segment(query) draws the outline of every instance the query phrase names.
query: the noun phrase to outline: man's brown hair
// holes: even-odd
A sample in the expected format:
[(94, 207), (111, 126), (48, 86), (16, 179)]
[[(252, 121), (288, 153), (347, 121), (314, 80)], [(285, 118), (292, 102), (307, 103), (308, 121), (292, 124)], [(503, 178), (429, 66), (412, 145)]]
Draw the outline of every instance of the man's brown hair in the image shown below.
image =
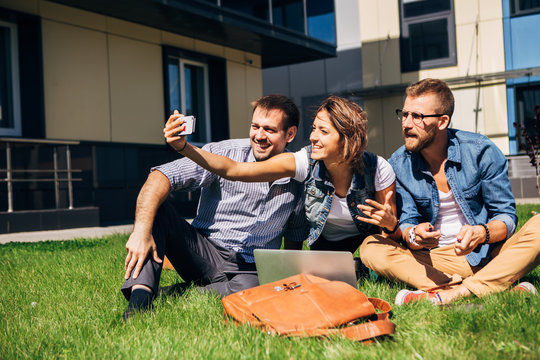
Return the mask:
[(275, 110), (280, 110), (283, 115), (283, 122), (285, 126), (284, 130), (286, 130), (293, 126), (299, 127), (300, 113), (298, 108), (292, 100), (286, 96), (279, 94), (270, 94), (263, 97), (251, 103), (253, 107), (253, 113), (258, 107), (262, 110), (268, 111)]
[(451, 120), (454, 110), (454, 97), (447, 83), (443, 80), (430, 78), (426, 78), (411, 85), (406, 89), (406, 94), (408, 97), (415, 98), (429, 93), (434, 94), (438, 97), (441, 106), (437, 109), (437, 113), (448, 115)]

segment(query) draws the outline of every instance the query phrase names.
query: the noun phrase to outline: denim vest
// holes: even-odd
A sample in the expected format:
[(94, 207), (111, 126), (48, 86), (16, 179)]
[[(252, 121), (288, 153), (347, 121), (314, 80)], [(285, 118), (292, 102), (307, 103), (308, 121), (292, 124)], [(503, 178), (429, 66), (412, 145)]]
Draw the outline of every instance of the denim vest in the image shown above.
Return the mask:
[[(309, 231), (308, 244), (311, 245), (318, 239), (324, 227), (331, 208), (334, 193), (335, 189), (330, 180), (323, 162), (311, 159), (312, 146), (306, 147), (310, 163), (310, 174), (304, 183), (305, 189), (304, 196), (306, 215), (310, 229)], [(361, 235), (366, 237), (372, 234), (379, 233), (381, 229), (377, 226), (362, 222), (356, 219), (357, 215), (365, 217), (356, 206), (359, 204), (366, 204), (365, 199), (375, 199), (375, 177), (377, 166), (377, 156), (371, 153), (364, 151), (363, 158), (364, 164), (362, 172), (353, 174), (350, 191), (347, 195), (347, 201), (352, 218)]]
[[(444, 165), (447, 179), (456, 201), (469, 224), (474, 225), (486, 223), (492, 220), (500, 220), (506, 224), (507, 238), (512, 235), (516, 227), (517, 219), (514, 199), (509, 181), (507, 160), (500, 150), (486, 136), (456, 129), (447, 129), (448, 139), (447, 159)], [(403, 146), (394, 153), (389, 161), (395, 172), (397, 180), (397, 194), (396, 199), (397, 207), (400, 211), (400, 227), (402, 231), (411, 226), (424, 222), (435, 224), (439, 214), (439, 198), (437, 185), (425, 161), (419, 153), (409, 152)], [(465, 256), (471, 266), (484, 265), (489, 259), (489, 254), (493, 245), (484, 244)]]

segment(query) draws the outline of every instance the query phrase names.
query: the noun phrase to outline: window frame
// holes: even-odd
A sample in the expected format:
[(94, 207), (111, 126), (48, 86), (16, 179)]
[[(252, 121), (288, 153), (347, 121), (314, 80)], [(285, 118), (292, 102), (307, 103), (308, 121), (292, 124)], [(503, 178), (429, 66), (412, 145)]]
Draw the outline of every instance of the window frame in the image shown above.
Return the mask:
[[(514, 86), (514, 121), (527, 129), (527, 125), (525, 122), (526, 118), (525, 114), (526, 110), (521, 104), (520, 99), (522, 93), (531, 90), (540, 90), (540, 82), (533, 82), (531, 83), (521, 84)], [(525, 139), (519, 134), (520, 130), (516, 130), (516, 137), (515, 150), (517, 154), (524, 154), (528, 151), (524, 150), (529, 146)], [(528, 134), (534, 142), (535, 138), (530, 132)], [(524, 149), (520, 149), (520, 145), (524, 145), (526, 147)], [(535, 146), (536, 150), (539, 147)], [(540, 136), (540, 134), (536, 135)]]
[(205, 129), (204, 140), (199, 141), (203, 143), (210, 142), (212, 138), (211, 133), (211, 125), (210, 100), (209, 87), (208, 64), (203, 62), (193, 60), (181, 57), (179, 59), (180, 92), (180, 104), (182, 113), (186, 114), (186, 100), (185, 83), (184, 68), (185, 64), (201, 67), (203, 70), (204, 94), (204, 98), (205, 118), (203, 119), (200, 118), (199, 114), (196, 114), (196, 122), (204, 121), (205, 125)]
[(276, 23), (274, 10), (278, 9), (274, 5), (275, 0), (267, 0), (265, 8), (266, 10), (266, 16), (262, 17), (254, 15), (252, 13), (243, 11), (236, 9), (221, 1), (213, 2), (212, 3), (219, 7), (243, 16), (249, 16), (259, 21), (269, 23), (278, 28), (297, 33), (299, 33), (322, 42), (335, 45), (337, 44), (337, 39), (336, 10), (335, 1), (327, 0), (332, 5), (333, 27), (332, 31), (333, 31), (332, 41), (329, 42), (323, 38), (312, 35), (309, 30), (309, 25), (308, 6), (309, 8), (308, 0), (298, 0), (302, 6), (302, 29), (301, 31), (285, 25)]
[(510, 15), (511, 17), (515, 17), (534, 14), (540, 13), (540, 6), (537, 7), (532, 9), (524, 10), (519, 9), (519, 1), (521, 0), (509, 0), (510, 4)]
[[(230, 139), (228, 100), (227, 69), (227, 63), (225, 58), (199, 53), (189, 50), (167, 45), (162, 45), (163, 82), (164, 90), (164, 110), (168, 117), (174, 104), (171, 104), (171, 86), (174, 86), (169, 77), (170, 75), (169, 60), (173, 59), (175, 62), (181, 58), (191, 61), (207, 64), (207, 77), (209, 86), (205, 89), (208, 95), (207, 97), (209, 109), (207, 118), (211, 125), (206, 127), (210, 132), (210, 137), (207, 138), (208, 142), (213, 142)], [(179, 91), (182, 91), (181, 86), (179, 79), (178, 83)], [(178, 101), (180, 101), (182, 95), (178, 94)], [(203, 142), (197, 142), (196, 145), (203, 145)], [(180, 73), (180, 65), (176, 68)]]
[(6, 55), (10, 58), (10, 67), (8, 70), (11, 74), (11, 85), (9, 90), (11, 90), (11, 104), (8, 105), (12, 107), (13, 120), (13, 127), (0, 127), (0, 136), (14, 136), (18, 137), (22, 136), (22, 132), (20, 86), (18, 50), (18, 24), (0, 20), (0, 26), (8, 28), (10, 31), (10, 54)]
[[(451, 9), (432, 13), (404, 18), (404, 0), (399, 0), (400, 20), (400, 54), (401, 72), (407, 72), (434, 68), (452, 66), (457, 65), (457, 59), (456, 32), (454, 8), (454, 2), (449, 0)], [(410, 49), (407, 49), (406, 43), (409, 33), (409, 26), (411, 25), (424, 23), (432, 21), (442, 20), (447, 19), (448, 49), (448, 57), (421, 61), (417, 64), (409, 62), (408, 57)]]

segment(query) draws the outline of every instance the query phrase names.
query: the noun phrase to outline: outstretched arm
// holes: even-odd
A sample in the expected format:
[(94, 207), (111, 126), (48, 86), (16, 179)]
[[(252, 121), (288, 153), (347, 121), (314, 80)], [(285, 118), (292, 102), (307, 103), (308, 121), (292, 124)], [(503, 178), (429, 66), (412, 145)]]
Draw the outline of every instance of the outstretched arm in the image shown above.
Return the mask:
[(290, 153), (284, 153), (276, 155), (265, 161), (253, 162), (237, 162), (226, 157), (203, 150), (186, 142), (185, 136), (179, 136), (178, 133), (183, 130), (183, 120), (179, 119), (181, 115), (176, 111), (169, 118), (163, 131), (167, 142), (177, 151), (207, 170), (227, 179), (248, 182), (270, 182), (285, 177), (294, 177), (296, 168), (294, 155)]
[(285, 177), (294, 177), (296, 169), (294, 155), (291, 153), (283, 153), (276, 155), (265, 161), (251, 162), (238, 162), (221, 155), (211, 153), (190, 144), (187, 144), (184, 150), (180, 153), (207, 170), (227, 179), (232, 180), (248, 182), (270, 182)]

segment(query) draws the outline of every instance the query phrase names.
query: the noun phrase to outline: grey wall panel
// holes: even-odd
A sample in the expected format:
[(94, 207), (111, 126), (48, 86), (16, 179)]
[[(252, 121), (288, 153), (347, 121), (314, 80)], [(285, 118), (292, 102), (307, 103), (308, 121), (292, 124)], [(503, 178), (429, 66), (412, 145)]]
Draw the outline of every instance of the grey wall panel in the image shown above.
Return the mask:
[(263, 95), (266, 95), (276, 93), (282, 94), (290, 97), (289, 76), (289, 66), (282, 66), (280, 67), (276, 67), (263, 70)]
[[(326, 93), (326, 84), (325, 67), (323, 61), (315, 61), (311, 62), (290, 66), (290, 80), (291, 96), (292, 96), (298, 99), (305, 96), (310, 96), (322, 94)], [(264, 84), (264, 77), (263, 82)]]
[(362, 73), (361, 48), (348, 50), (339, 52), (337, 57), (325, 60), (324, 61), (326, 65), (326, 73), (327, 93), (338, 93), (345, 90), (352, 90), (362, 88)]

